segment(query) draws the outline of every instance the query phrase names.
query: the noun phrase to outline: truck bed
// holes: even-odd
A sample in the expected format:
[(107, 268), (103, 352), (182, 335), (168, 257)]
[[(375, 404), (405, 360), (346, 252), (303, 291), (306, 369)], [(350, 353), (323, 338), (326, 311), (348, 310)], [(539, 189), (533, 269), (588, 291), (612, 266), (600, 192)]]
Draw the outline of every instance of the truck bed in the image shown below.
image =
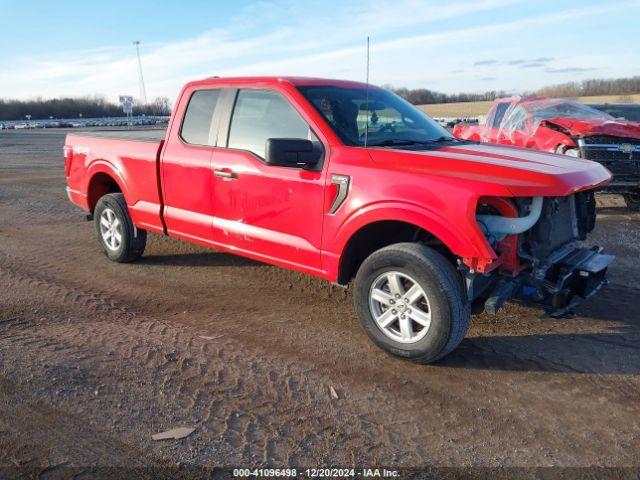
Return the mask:
[(158, 161), (159, 151), (165, 136), (165, 129), (146, 129), (129, 130), (108, 129), (71, 132), (67, 135), (65, 143), (65, 168), (67, 176), (68, 194), (73, 202), (88, 211), (92, 211), (98, 199), (106, 193), (121, 192), (124, 196), (134, 223), (139, 227), (159, 233), (163, 232), (161, 213), (162, 205), (158, 172)]
[(157, 128), (135, 129), (131, 130), (113, 129), (95, 130), (75, 132), (71, 134), (74, 135), (87, 137), (104, 138), (118, 140), (140, 141), (151, 142), (158, 142), (164, 140), (166, 132), (166, 127), (164, 128)]

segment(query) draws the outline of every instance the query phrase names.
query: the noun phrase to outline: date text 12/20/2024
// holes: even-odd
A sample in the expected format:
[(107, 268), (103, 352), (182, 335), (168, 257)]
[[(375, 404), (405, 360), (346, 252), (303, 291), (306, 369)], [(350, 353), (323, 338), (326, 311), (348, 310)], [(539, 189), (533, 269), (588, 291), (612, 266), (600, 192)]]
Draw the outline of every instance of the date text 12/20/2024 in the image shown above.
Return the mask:
[(356, 469), (352, 468), (315, 468), (303, 469), (287, 468), (279, 469), (275, 468), (261, 469), (247, 469), (240, 468), (233, 470), (233, 476), (238, 478), (247, 477), (296, 477), (298, 476), (312, 478), (346, 478), (350, 477), (379, 478), (395, 478), (399, 476), (399, 472), (393, 469), (367, 468)]

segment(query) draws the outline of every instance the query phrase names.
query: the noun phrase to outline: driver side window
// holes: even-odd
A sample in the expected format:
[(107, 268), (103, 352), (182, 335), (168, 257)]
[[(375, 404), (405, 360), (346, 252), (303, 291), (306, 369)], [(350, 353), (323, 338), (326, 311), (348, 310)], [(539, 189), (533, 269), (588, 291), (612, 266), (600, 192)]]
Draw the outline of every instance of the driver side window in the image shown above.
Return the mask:
[(289, 102), (277, 92), (265, 90), (241, 89), (238, 94), (233, 112), (229, 133), (228, 147), (249, 151), (262, 158), (265, 156), (265, 146), (267, 139), (272, 138), (307, 139), (318, 143), (318, 139), (307, 124)]

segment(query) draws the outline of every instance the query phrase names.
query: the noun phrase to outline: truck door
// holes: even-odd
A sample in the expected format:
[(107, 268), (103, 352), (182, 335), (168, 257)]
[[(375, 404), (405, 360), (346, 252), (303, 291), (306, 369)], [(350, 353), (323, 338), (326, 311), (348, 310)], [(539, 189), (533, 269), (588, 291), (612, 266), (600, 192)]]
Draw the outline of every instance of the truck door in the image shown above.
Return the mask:
[(525, 133), (527, 122), (527, 111), (521, 106), (516, 106), (510, 109), (502, 122), (497, 142), (498, 143), (506, 145), (512, 145), (524, 147), (529, 147), (529, 144), (526, 132)]
[(177, 122), (172, 125), (168, 140), (164, 148), (161, 165), (165, 224), (170, 235), (208, 245), (213, 243), (211, 225), (213, 214), (211, 191), (212, 186), (211, 169), (211, 156), (217, 133), (214, 116), (221, 90), (217, 89), (187, 90), (176, 107), (174, 115)]
[(317, 169), (307, 169), (269, 165), (264, 162), (264, 149), (267, 138), (301, 138), (315, 141), (320, 149), (322, 145), (310, 127), (290, 102), (281, 94), (273, 90), (240, 89), (230, 109), (228, 129), (222, 120), (218, 145), (212, 156), (214, 209), (213, 228), (214, 240), (225, 247), (261, 259), (311, 273), (321, 271), (321, 240), (324, 193), (324, 176), (321, 159)]

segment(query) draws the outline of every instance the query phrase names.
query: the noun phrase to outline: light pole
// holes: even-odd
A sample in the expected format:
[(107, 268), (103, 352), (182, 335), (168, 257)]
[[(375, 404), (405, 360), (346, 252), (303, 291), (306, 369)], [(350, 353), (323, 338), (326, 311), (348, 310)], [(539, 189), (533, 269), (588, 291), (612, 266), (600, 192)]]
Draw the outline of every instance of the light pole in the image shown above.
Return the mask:
[(140, 91), (141, 101), (143, 105), (147, 104), (146, 88), (145, 87), (141, 60), (139, 48), (140, 43), (141, 42), (137, 40), (133, 42), (136, 48), (139, 69)]

